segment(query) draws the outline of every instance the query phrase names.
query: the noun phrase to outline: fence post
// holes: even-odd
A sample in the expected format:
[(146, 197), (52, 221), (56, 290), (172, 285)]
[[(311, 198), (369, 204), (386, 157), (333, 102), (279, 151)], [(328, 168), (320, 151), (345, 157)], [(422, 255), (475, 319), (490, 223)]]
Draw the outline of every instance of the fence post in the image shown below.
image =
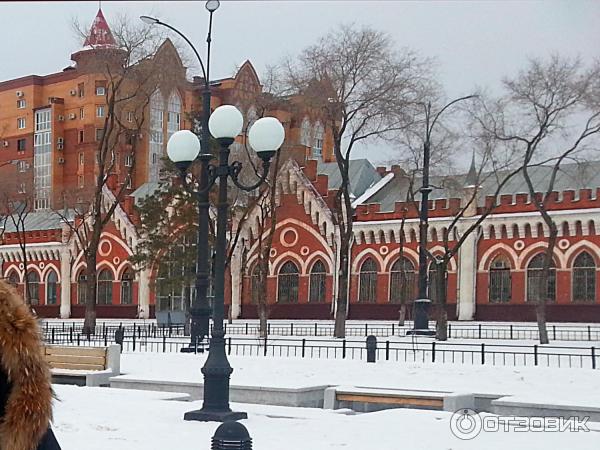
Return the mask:
[(588, 336), (588, 340), (590, 341), (592, 340), (591, 335), (591, 326), (589, 325), (587, 326)]
[(390, 335), (395, 336), (395, 325), (396, 324), (392, 323), (392, 334)]
[(386, 356), (386, 361), (389, 360), (390, 343), (389, 340), (386, 340), (386, 348), (385, 352)]
[(62, 324), (62, 330), (64, 333), (65, 328), (64, 330), (64, 321)]
[(368, 325), (366, 322), (365, 327), (365, 337), (368, 337)]
[(69, 332), (69, 342), (71, 342), (72, 344), (73, 340), (73, 329), (71, 328)]
[(228, 355), (231, 355), (232, 345), (232, 339), (230, 336), (228, 339)]
[(166, 336), (167, 335), (163, 334), (163, 353), (166, 352)]
[(556, 325), (553, 325), (553, 340), (556, 340)]
[(305, 349), (306, 339), (302, 339), (302, 358), (306, 357), (305, 356)]
[(107, 335), (105, 332), (104, 337), (104, 346), (106, 347), (108, 344), (107, 339)]
[(318, 326), (316, 322), (315, 321), (314, 328), (314, 336), (317, 336), (318, 330)]
[(512, 341), (513, 337), (513, 326), (511, 323), (510, 328), (510, 338)]
[(342, 358), (345, 359), (346, 357), (346, 339), (344, 339), (342, 343)]
[(452, 329), (450, 321), (448, 324), (448, 338), (451, 338), (451, 335)]
[[(270, 335), (270, 330), (271, 326), (269, 322), (267, 325), (267, 335)], [(265, 340), (266, 342), (266, 339)]]
[(294, 335), (293, 323), (290, 323), (290, 330), (291, 336), (295, 336)]
[(478, 331), (479, 339), (481, 339), (482, 330), (482, 326), (480, 323), (478, 326)]
[(436, 343), (434, 340), (432, 343), (432, 362), (435, 363), (436, 353)]
[(248, 335), (248, 324), (246, 321), (245, 328), (245, 334)]
[(264, 356), (267, 356), (267, 336), (265, 336), (264, 341)]
[(135, 352), (136, 348), (136, 336), (135, 327), (132, 334), (133, 350), (131, 351)]
[(77, 336), (77, 346), (81, 345), (80, 344), (80, 339), (81, 335), (79, 333)]
[(55, 330), (56, 329), (52, 328), (51, 333), (51, 343), (54, 344), (55, 340)]
[(538, 364), (538, 348), (537, 344), (534, 344), (534, 365), (537, 366)]
[[(481, 346), (481, 363), (482, 365), (485, 364), (485, 343), (482, 343)], [(481, 330), (481, 326), (480, 324), (480, 328)]]

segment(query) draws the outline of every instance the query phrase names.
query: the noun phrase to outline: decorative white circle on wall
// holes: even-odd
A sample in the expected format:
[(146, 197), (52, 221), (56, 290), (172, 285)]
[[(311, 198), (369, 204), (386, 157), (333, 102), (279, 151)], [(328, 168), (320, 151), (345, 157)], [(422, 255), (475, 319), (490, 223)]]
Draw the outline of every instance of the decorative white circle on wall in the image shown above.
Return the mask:
[(110, 254), (112, 250), (112, 244), (107, 240), (102, 240), (99, 245), (98, 249), (98, 253), (102, 256), (106, 256)]
[(308, 246), (302, 246), (300, 252), (302, 256), (305, 256), (309, 254), (310, 250)]
[(38, 264), (40, 269), (44, 269), (45, 265), (45, 263), (43, 262), (41, 262)]
[(24, 269), (24, 265), (23, 263), (19, 263), (19, 269), (22, 270)]
[(388, 246), (385, 245), (380, 247), (380, 252), (383, 256), (384, 255), (388, 254), (389, 250)]
[(277, 250), (273, 248), (271, 248), (269, 253), (271, 258), (273, 258), (277, 256)]
[(280, 235), (280, 239), (281, 243), (284, 247), (291, 247), (295, 245), (298, 241), (298, 234), (295, 229), (291, 227), (287, 227), (281, 231)]
[(523, 240), (517, 240), (516, 242), (515, 240), (514, 247), (515, 249), (520, 251), (521, 249), (522, 251), (525, 246), (525, 244)]
[(561, 239), (558, 243), (558, 247), (563, 250), (567, 249), (570, 245), (570, 242), (566, 239)]
[(114, 265), (118, 265), (120, 262), (120, 258), (118, 257), (114, 257), (113, 260), (112, 259)]

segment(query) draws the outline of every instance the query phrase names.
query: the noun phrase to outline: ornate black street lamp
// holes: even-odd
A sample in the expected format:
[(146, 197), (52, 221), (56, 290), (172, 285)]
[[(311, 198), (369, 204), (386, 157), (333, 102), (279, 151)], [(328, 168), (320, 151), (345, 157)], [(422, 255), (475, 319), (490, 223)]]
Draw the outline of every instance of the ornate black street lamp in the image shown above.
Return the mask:
[(196, 270), (195, 294), (190, 309), (191, 322), (190, 333), (190, 346), (182, 348), (182, 352), (189, 352), (194, 351), (198, 343), (209, 334), (209, 318), (211, 309), (207, 296), (209, 284), (210, 269), (209, 258), (209, 188), (207, 188), (208, 178), (208, 164), (212, 157), (209, 149), (210, 133), (208, 127), (208, 123), (211, 111), (210, 68), (212, 21), (213, 14), (218, 8), (221, 3), (217, 0), (210, 0), (204, 5), (209, 12), (209, 26), (206, 40), (207, 44), (207, 51), (206, 66), (195, 47), (187, 37), (174, 27), (150, 16), (140, 16), (141, 21), (150, 25), (161, 25), (173, 31), (188, 43), (198, 60), (203, 76), (201, 136), (203, 153), (198, 154), (196, 159), (200, 162), (199, 181), (199, 193), (197, 197), (199, 214), (198, 219), (197, 259)]
[[(204, 189), (208, 191), (218, 179), (219, 184), (217, 210), (217, 225), (215, 271), (215, 294), (213, 306), (213, 328), (210, 341), (209, 355), (202, 370), (204, 377), (204, 396), (202, 409), (188, 412), (184, 416), (184, 420), (214, 421), (239, 420), (247, 417), (246, 412), (232, 412), (229, 406), (229, 386), (230, 376), (233, 370), (228, 362), (225, 350), (224, 315), (225, 269), (227, 249), (228, 197), (228, 177), (239, 188), (245, 191), (251, 191), (261, 186), (268, 174), (271, 160), (273, 156), (283, 143), (285, 136), (284, 128), (279, 120), (273, 117), (267, 117), (257, 120), (250, 129), (248, 136), (249, 143), (262, 161), (262, 172), (258, 181), (252, 186), (244, 186), (238, 179), (243, 164), (236, 162), (229, 164), (230, 146), (243, 129), (243, 117), (239, 110), (231, 105), (224, 105), (216, 109), (210, 116), (209, 125), (210, 132), (220, 145), (218, 165), (207, 165), (208, 178)], [(200, 151), (201, 147), (196, 136), (188, 130), (182, 130), (173, 134), (167, 145), (167, 154), (179, 169), (182, 182), (188, 191), (198, 197), (204, 193), (200, 189), (194, 191), (188, 180), (188, 168)]]

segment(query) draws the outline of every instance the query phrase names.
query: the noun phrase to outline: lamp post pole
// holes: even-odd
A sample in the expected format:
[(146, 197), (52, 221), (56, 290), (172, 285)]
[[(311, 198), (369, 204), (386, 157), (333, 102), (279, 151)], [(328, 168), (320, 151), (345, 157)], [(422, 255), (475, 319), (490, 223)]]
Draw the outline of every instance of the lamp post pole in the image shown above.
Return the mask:
[(207, 44), (207, 62), (206, 67), (196, 48), (186, 36), (174, 27), (155, 18), (147, 16), (140, 16), (141, 20), (150, 25), (161, 25), (171, 30), (181, 37), (190, 47), (198, 60), (203, 76), (201, 129), (201, 147), (202, 151), (197, 158), (200, 163), (199, 178), (199, 188), (197, 197), (198, 215), (197, 259), (196, 266), (195, 294), (190, 305), (190, 316), (191, 320), (190, 333), (190, 346), (181, 348), (181, 352), (195, 352), (199, 342), (209, 335), (209, 320), (211, 308), (207, 296), (208, 292), (210, 272), (209, 253), (209, 206), (208, 168), (212, 155), (210, 151), (210, 134), (208, 123), (211, 111), (210, 68), (211, 42), (213, 13), (217, 10), (220, 4), (219, 0), (210, 0), (204, 5), (209, 12), (209, 26), (206, 40)]
[[(216, 109), (211, 115), (209, 122), (209, 129), (220, 145), (218, 165), (208, 165), (206, 191), (218, 180), (219, 184), (217, 210), (217, 225), (215, 271), (215, 295), (213, 307), (213, 327), (210, 342), (209, 355), (202, 370), (204, 377), (204, 399), (202, 409), (185, 413), (184, 420), (215, 421), (239, 420), (247, 417), (247, 413), (230, 411), (229, 402), (229, 390), (230, 376), (233, 370), (229, 364), (225, 350), (224, 311), (225, 275), (227, 248), (227, 233), (229, 206), (227, 195), (229, 178), (241, 190), (252, 191), (260, 187), (268, 175), (271, 159), (283, 142), (285, 134), (282, 124), (274, 117), (265, 117), (255, 122), (249, 133), (249, 142), (262, 160), (262, 172), (257, 182), (251, 186), (243, 185), (238, 178), (243, 166), (238, 162), (229, 163), (230, 146), (243, 128), (243, 116), (234, 106), (225, 105)], [(167, 154), (181, 171), (181, 179), (187, 190), (199, 198), (202, 193), (192, 189), (187, 180), (187, 169), (200, 150), (200, 144), (196, 136), (186, 130), (173, 133), (167, 145)]]

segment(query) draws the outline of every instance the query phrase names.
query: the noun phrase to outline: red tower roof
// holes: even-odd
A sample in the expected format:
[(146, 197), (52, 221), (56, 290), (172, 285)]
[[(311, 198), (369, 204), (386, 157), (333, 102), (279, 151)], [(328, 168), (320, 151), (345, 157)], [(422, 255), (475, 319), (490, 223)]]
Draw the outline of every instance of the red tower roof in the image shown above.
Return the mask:
[(116, 43), (101, 9), (99, 9), (88, 35), (84, 43), (84, 47), (91, 47), (95, 48), (100, 47), (115, 47)]

